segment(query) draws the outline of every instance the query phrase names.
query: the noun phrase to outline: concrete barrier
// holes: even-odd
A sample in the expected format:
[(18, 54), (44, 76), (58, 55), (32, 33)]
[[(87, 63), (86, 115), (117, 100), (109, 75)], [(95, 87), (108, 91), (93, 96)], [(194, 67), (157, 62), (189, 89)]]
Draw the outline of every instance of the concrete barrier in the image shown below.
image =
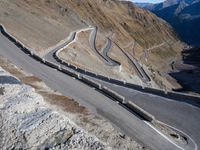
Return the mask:
[(65, 65), (68, 65), (66, 64), (65, 63), (65, 62), (58, 58), (60, 57), (57, 56), (57, 52), (59, 51), (56, 51), (53, 55), (54, 58), (59, 62)]
[(30, 50), (24, 46), (22, 42), (17, 40), (17, 39), (8, 32), (7, 31), (3, 26), (4, 25), (0, 24), (0, 29), (4, 36), (5, 36), (10, 39), (14, 44), (15, 42), (15, 45), (19, 47), (19, 49), (20, 47), (22, 51), (23, 50), (25, 52), (30, 54)]
[(194, 96), (189, 94), (185, 94), (176, 92), (171, 91), (173, 92), (168, 92), (167, 95), (166, 93), (164, 97), (171, 99), (178, 100), (176, 101), (186, 102), (194, 105), (200, 107), (200, 96)]
[(181, 98), (185, 97), (184, 98), (186, 97), (190, 99), (191, 100), (200, 100), (200, 96), (196, 96), (184, 93), (173, 92), (172, 90), (172, 92), (168, 92), (168, 95), (171, 96)]
[(76, 78), (80, 78), (80, 74), (75, 72), (75, 71), (65, 68), (62, 68), (61, 71), (62, 72), (67, 74), (71, 76)]
[(144, 91), (143, 90), (142, 86), (130, 83), (127, 83), (123, 86), (133, 89), (140, 91)]
[(101, 84), (95, 81), (84, 76), (83, 76), (81, 80), (89, 85), (94, 87), (98, 89), (101, 89), (102, 85), (101, 87)]
[(105, 76), (97, 74), (97, 78), (105, 81), (109, 81), (109, 78)]
[(45, 64), (46, 61), (45, 58), (42, 58), (42, 62)]
[(46, 60), (45, 63), (47, 65), (50, 67), (54, 68), (55, 69), (59, 69), (59, 66), (56, 64), (52, 62)]
[(3, 34), (13, 42), (16, 43), (16, 39), (14, 38), (12, 38), (14, 37), (10, 35), (3, 26), (2, 24), (1, 26), (1, 30), (2, 34)]
[(4, 29), (3, 30), (3, 26), (4, 25), (0, 24), (0, 30), (3, 31)]
[(78, 77), (77, 77), (80, 81), (83, 77), (83, 75), (82, 74), (78, 74)]
[(23, 45), (22, 44), (22, 48), (21, 48), (25, 53), (30, 54), (30, 50)]
[(147, 120), (147, 121), (151, 122), (156, 119), (155, 118), (155, 117), (149, 113), (138, 106), (131, 101), (128, 101), (125, 105), (131, 110), (137, 114), (145, 120)]
[(32, 51), (30, 51), (30, 55), (33, 56), (34, 54), (34, 52)]
[(124, 81), (119, 80), (111, 78), (110, 77), (110, 82), (113, 83), (120, 85), (124, 85)]
[[(75, 71), (73, 71), (73, 77), (77, 78), (78, 80), (80, 77), (80, 73), (79, 73)], [(81, 78), (82, 78), (82, 77), (81, 76)]]
[(144, 92), (156, 95), (160, 96), (164, 96), (162, 97), (166, 96), (166, 94), (164, 90), (155, 89), (153, 88), (145, 87), (143, 91)]
[(41, 62), (43, 62), (43, 58), (42, 58), (36, 54), (34, 53), (33, 53), (32, 57), (37, 60)]
[(112, 90), (107, 87), (103, 86), (102, 89), (103, 93), (104, 92), (113, 98), (121, 103), (125, 103), (125, 97), (124, 97), (116, 92)]
[(84, 73), (89, 76), (96, 77), (96, 74), (87, 70), (83, 70), (83, 74)]

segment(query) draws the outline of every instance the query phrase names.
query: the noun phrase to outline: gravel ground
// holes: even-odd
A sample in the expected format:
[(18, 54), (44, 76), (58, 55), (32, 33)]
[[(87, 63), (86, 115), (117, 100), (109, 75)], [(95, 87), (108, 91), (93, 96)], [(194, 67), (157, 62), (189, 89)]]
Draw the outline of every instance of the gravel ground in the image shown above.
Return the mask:
[(19, 82), (19, 80), (10, 75), (5, 72), (0, 68), (1, 72), (0, 77), (0, 87), (3, 87), (3, 92), (0, 96), (0, 118), (1, 122), (0, 127), (0, 145), (1, 149), (21, 149), (19, 148), (28, 149), (47, 149), (45, 148), (54, 149), (110, 149), (106, 145), (94, 136), (89, 134), (75, 124), (72, 120), (50, 108), (44, 101), (42, 96), (36, 93), (32, 87), (25, 85)]

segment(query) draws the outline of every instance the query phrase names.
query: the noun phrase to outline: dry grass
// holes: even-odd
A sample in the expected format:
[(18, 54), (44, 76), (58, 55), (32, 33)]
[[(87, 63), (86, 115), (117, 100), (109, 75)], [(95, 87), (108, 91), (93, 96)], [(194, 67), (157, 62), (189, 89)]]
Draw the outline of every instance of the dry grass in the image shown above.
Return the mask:
[(46, 99), (48, 99), (48, 102), (53, 105), (56, 105), (64, 111), (73, 113), (77, 113), (84, 114), (86, 111), (87, 110), (83, 107), (81, 105), (80, 107), (78, 103), (73, 100), (61, 95), (56, 94), (52, 94), (48, 92), (40, 91), (39, 94), (40, 94)]

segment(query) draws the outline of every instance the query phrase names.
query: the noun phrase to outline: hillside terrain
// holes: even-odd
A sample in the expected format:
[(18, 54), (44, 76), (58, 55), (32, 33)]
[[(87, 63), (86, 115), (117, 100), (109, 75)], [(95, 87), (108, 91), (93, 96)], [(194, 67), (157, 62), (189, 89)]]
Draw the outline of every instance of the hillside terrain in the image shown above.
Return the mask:
[(70, 120), (66, 116), (59, 114), (54, 110), (51, 109), (44, 101), (43, 97), (35, 92), (35, 90), (29, 86), (22, 84), (19, 80), (8, 73), (0, 67), (0, 97), (1, 101), (0, 114), (1, 125), (0, 132), (0, 148), (3, 149), (48, 149), (56, 149), (60, 148), (67, 149), (72, 149), (80, 147), (86, 149), (92, 149), (90, 148), (99, 149), (104, 149), (105, 145), (96, 138), (91, 136), (84, 131), (78, 127)]
[(188, 91), (194, 94), (200, 94), (200, 78), (199, 80), (200, 74), (200, 48), (198, 47), (194, 47), (190, 49), (183, 51), (183, 58), (182, 62), (177, 62), (173, 65), (174, 70), (170, 75), (174, 78), (180, 83), (182, 84), (182, 91), (188, 92)]
[[(49, 0), (45, 1), (41, 0), (36, 1), (32, 0), (18, 0), (14, 1), (10, 0), (2, 0), (0, 3), (1, 6), (0, 11), (0, 22), (6, 26), (7, 30), (23, 42), (28, 47), (35, 49), (36, 52), (43, 56), (49, 52), (49, 47), (53, 46), (68, 36), (71, 31), (85, 28), (89, 26), (98, 26), (99, 30), (97, 31), (103, 36), (97, 37), (97, 46), (101, 47), (105, 41), (105, 37), (110, 37), (113, 43), (117, 43), (119, 47), (129, 53), (131, 57), (135, 57), (144, 67), (151, 77), (153, 82), (156, 82), (157, 86), (161, 87), (166, 86), (170, 89), (178, 87), (172, 84), (163, 74), (167, 73), (171, 69), (170, 64), (176, 59), (181, 57), (180, 53), (184, 45), (179, 40), (170, 26), (148, 11), (137, 8), (131, 2), (121, 2), (110, 0), (99, 0), (101, 1), (90, 0), (86, 1), (62, 0), (53, 1)], [(149, 51), (145, 50), (152, 47), (155, 47)], [(118, 55), (118, 59), (122, 59), (120, 55)], [(133, 71), (131, 75), (136, 76)], [(131, 69), (125, 68), (126, 71)], [(147, 52), (149, 56), (145, 56)]]
[(189, 44), (194, 45), (200, 45), (200, 1), (198, 0), (176, 0), (172, 1), (168, 0), (165, 2), (149, 6), (149, 5), (144, 6), (144, 5), (141, 7), (148, 9), (154, 13), (158, 16), (162, 18), (172, 25), (183, 41)]

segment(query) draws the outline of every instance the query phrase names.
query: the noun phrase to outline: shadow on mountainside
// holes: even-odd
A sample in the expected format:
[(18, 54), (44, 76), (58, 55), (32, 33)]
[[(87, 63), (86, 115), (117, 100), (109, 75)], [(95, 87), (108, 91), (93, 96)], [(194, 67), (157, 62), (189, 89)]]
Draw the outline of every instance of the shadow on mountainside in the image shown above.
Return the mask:
[[(182, 62), (183, 61), (181, 65), (182, 65), (181, 69), (179, 69), (179, 72), (175, 72), (169, 74), (174, 78), (181, 84), (183, 88), (178, 90), (178, 91), (183, 92), (194, 92), (200, 94), (200, 47), (195, 47), (188, 50), (184, 50), (182, 53), (183, 58)], [(191, 67), (188, 67), (189, 66)]]
[(20, 84), (20, 81), (15, 78), (11, 76), (2, 75), (2, 77), (0, 74), (0, 84)]

